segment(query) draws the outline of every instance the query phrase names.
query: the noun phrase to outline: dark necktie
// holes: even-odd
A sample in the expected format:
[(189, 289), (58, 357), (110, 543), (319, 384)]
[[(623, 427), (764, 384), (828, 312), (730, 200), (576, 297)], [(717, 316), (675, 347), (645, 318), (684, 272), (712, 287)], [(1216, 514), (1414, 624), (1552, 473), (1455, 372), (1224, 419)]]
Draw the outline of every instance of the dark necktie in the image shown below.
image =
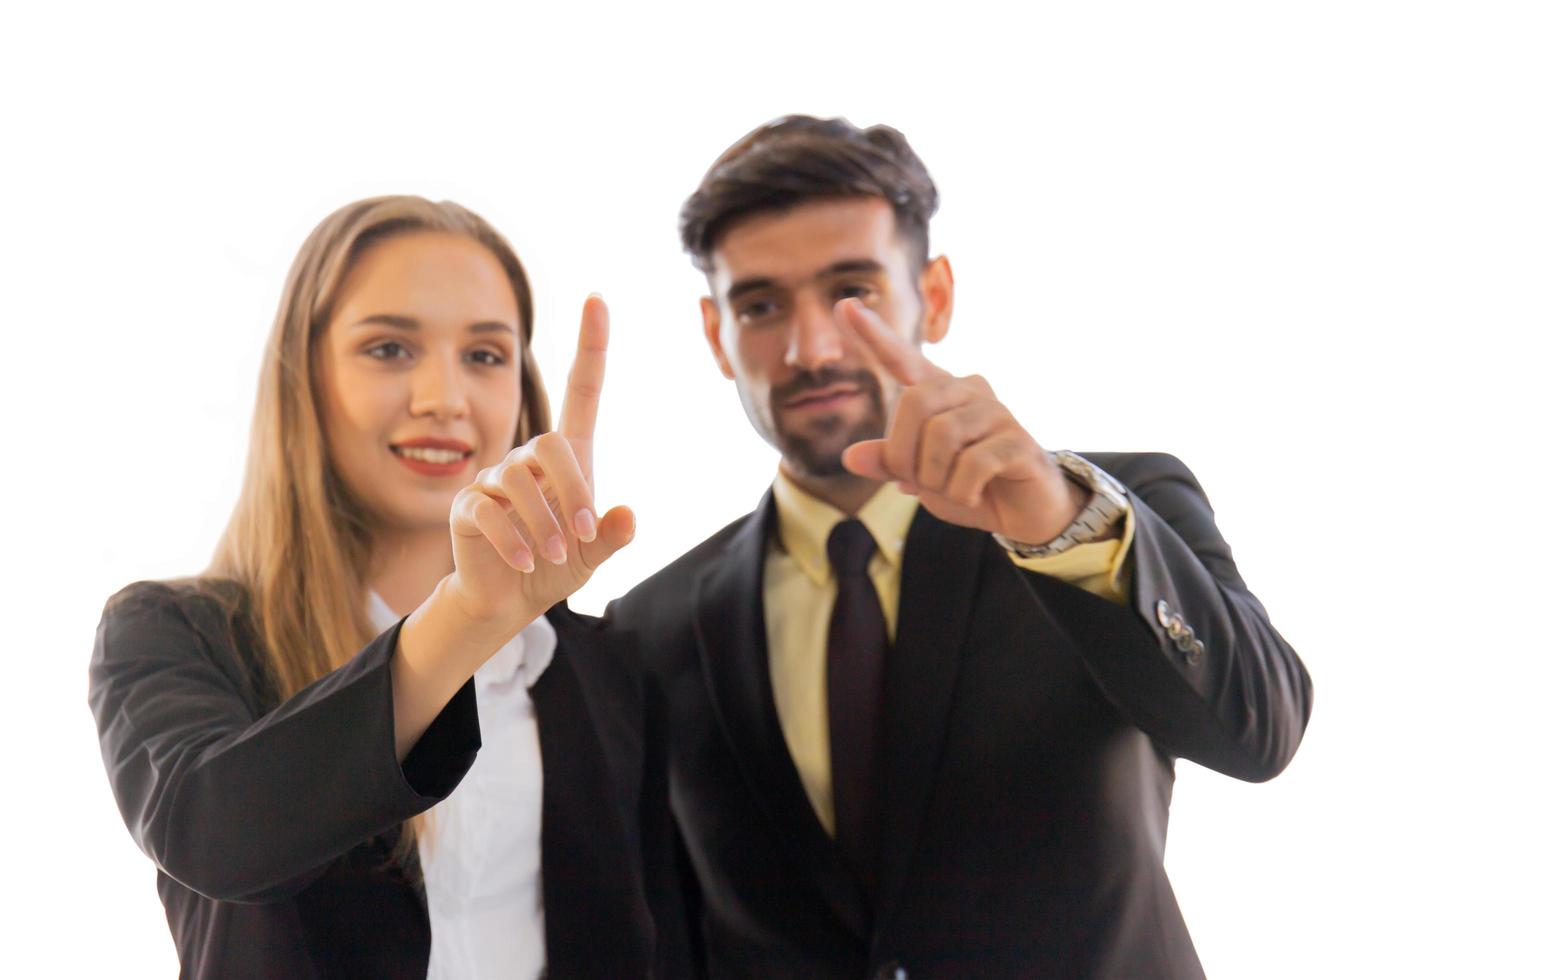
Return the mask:
[(828, 558), (837, 579), (837, 594), (830, 620), (827, 649), (827, 683), (832, 786), (837, 843), (858, 874), (869, 895), (874, 895), (876, 866), (879, 858), (879, 806), (880, 724), (884, 669), (888, 643), (884, 616), (873, 585), (867, 573), (867, 564), (875, 549), (875, 541), (860, 520), (847, 519), (834, 526), (827, 543)]

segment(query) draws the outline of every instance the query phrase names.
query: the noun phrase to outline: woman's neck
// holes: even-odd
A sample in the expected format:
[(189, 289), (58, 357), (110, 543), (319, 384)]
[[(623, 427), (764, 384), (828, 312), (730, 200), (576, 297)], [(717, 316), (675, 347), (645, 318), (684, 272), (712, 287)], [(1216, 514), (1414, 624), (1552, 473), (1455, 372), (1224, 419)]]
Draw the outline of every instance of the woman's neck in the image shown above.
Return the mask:
[(442, 578), (454, 569), (449, 529), (443, 525), (436, 528), (406, 529), (382, 528), (376, 536), (370, 563), (369, 585), (386, 603), (393, 612), (400, 616), (408, 614), (428, 597)]

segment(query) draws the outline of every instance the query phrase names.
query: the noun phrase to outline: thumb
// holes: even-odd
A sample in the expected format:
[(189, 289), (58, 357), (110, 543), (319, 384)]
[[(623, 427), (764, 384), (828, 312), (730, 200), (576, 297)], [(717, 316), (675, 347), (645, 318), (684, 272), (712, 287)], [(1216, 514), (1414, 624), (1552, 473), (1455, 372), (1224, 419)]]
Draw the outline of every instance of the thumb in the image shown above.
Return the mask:
[(613, 554), (631, 542), (635, 533), (635, 516), (627, 506), (616, 506), (600, 517), (597, 534), (593, 541), (583, 543), (581, 547), (584, 560), (591, 569), (596, 569)]
[(894, 478), (884, 465), (883, 450), (887, 443), (887, 439), (872, 439), (855, 443), (847, 447), (842, 453), (841, 460), (845, 468), (855, 475), (882, 481), (890, 481)]

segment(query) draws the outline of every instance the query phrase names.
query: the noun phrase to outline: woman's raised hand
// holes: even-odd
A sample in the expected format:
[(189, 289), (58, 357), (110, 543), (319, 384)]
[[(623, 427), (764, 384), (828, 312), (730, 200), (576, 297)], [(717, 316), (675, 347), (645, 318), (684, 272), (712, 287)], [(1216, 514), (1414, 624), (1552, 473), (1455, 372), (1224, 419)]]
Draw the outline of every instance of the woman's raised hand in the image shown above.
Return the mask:
[(579, 589), (602, 562), (632, 540), (635, 522), (631, 510), (620, 505), (599, 516), (594, 504), (593, 435), (606, 366), (609, 325), (607, 306), (599, 296), (591, 296), (584, 305), (578, 347), (569, 376), (558, 429), (538, 435), (509, 453), (500, 463), (487, 468), (454, 498), (450, 523), (456, 568), (446, 587), (468, 616), (518, 629)]

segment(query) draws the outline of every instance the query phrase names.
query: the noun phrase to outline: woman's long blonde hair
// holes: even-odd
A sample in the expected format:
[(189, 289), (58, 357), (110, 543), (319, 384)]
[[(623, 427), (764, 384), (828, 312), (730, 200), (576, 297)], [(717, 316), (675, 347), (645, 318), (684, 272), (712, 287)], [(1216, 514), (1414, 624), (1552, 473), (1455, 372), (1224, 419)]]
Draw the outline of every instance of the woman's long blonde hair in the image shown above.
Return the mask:
[(260, 378), (244, 483), (236, 507), (205, 576), (210, 581), (235, 583), (240, 594), (237, 609), (280, 701), (347, 661), (373, 637), (366, 609), (372, 521), (362, 504), (351, 495), (332, 466), (322, 428), (319, 393), (314, 389), (312, 359), (332, 314), (339, 288), (353, 262), (371, 243), (410, 232), (433, 231), (461, 234), (489, 248), (505, 270), (517, 299), (521, 329), (522, 410), (517, 435), (518, 444), (550, 427), (549, 411), (538, 369), (530, 348), (533, 319), (532, 294), (523, 267), (507, 241), (483, 219), (453, 202), (434, 202), (415, 196), (386, 196), (357, 201), (327, 216), (306, 239), (291, 267), (268, 342)]

